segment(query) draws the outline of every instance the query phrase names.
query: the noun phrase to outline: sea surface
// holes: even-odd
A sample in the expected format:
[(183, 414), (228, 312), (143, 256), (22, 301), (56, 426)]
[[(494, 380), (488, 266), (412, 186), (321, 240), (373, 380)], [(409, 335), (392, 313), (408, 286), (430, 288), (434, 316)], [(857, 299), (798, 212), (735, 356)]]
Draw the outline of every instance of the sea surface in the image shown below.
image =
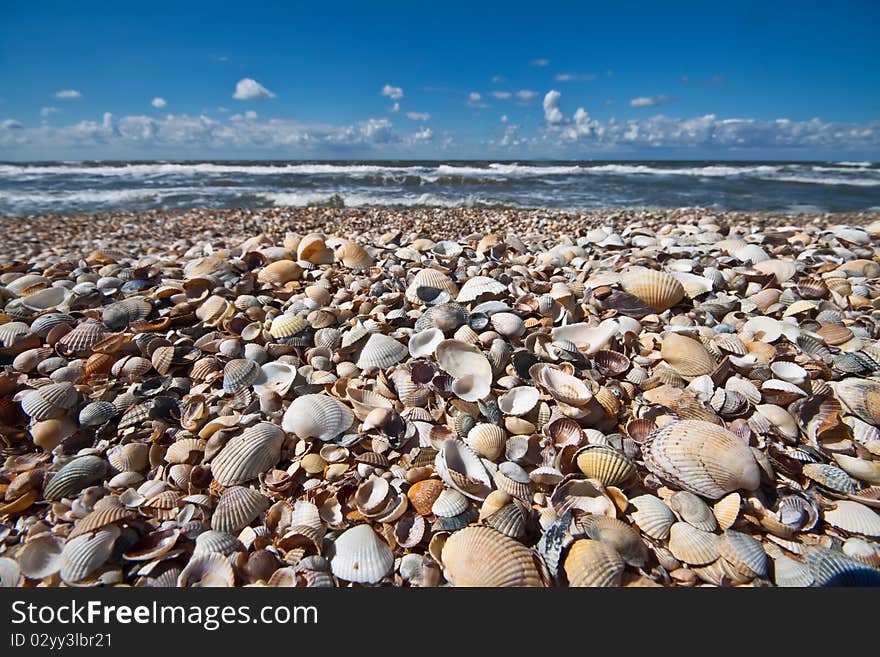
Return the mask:
[(192, 208), (254, 208), (292, 206), (401, 207), (510, 207), (576, 209), (615, 207), (701, 207), (723, 210), (791, 212), (880, 210), (880, 163), (845, 161), (830, 162), (586, 161), (577, 162), (411, 161), (112, 161), (0, 163), (0, 215), (185, 209)]

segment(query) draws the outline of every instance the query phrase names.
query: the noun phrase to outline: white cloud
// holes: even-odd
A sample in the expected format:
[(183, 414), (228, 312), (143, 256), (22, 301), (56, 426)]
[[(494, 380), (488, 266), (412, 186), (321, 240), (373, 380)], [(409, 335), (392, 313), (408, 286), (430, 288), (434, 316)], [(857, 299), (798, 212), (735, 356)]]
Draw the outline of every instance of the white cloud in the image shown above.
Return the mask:
[(381, 95), (389, 97), (392, 100), (397, 101), (401, 100), (404, 96), (404, 90), (400, 87), (394, 86), (387, 84), (383, 86), (381, 91)]
[(431, 116), (428, 112), (408, 112), (404, 115), (409, 119), (415, 121), (426, 121), (430, 120)]
[(492, 82), (497, 84), (500, 83), (506, 82), (506, 78), (500, 75), (496, 75), (491, 78)]
[(400, 109), (400, 103), (398, 102), (394, 102), (394, 103), (390, 109), (390, 112), (395, 113), (399, 111)]
[(82, 94), (77, 90), (69, 89), (67, 90), (61, 90), (55, 93), (54, 97), (61, 99), (77, 99), (82, 97)]
[(151, 105), (155, 108), (164, 108), (167, 104), (164, 98), (158, 97), (152, 98)]
[(40, 109), (40, 115), (45, 118), (49, 116), (54, 113), (56, 113), (60, 111), (58, 108), (50, 106), (47, 106)]
[(274, 98), (275, 94), (271, 92), (253, 79), (249, 78), (243, 78), (237, 82), (235, 91), (232, 97), (237, 100), (259, 100), (263, 99)]
[(548, 124), (555, 125), (562, 123), (564, 118), (559, 108), (561, 93), (555, 90), (550, 90), (545, 96), (543, 100), (543, 107), (545, 118)]
[(434, 134), (430, 128), (424, 127), (417, 132), (412, 134), (408, 139), (409, 143), (426, 142), (433, 140)]
[(538, 92), (531, 90), (525, 89), (521, 89), (515, 94), (520, 101), (526, 102), (530, 101), (535, 98), (538, 94)]
[(537, 67), (545, 67), (550, 64), (550, 60), (545, 58), (538, 58), (540, 59), (535, 59), (530, 62), (531, 65)]
[(508, 121), (508, 117), (505, 113), (505, 115), (501, 115), (500, 120), (501, 123), (507, 123)]
[(223, 106), (218, 106), (217, 109), (218, 112), (223, 113), (228, 113), (230, 110), (227, 108)]
[(14, 119), (6, 119), (0, 123), (0, 129), (9, 131), (16, 130), (22, 130), (24, 126), (20, 122)]
[(482, 102), (482, 97), (480, 93), (476, 92), (470, 92), (468, 96), (467, 105), (474, 108), (484, 108), (488, 106)]
[(496, 98), (502, 100), (508, 99), (512, 97), (512, 93), (508, 91), (494, 91), (490, 93)]
[(596, 79), (596, 75), (588, 73), (560, 73), (555, 76), (555, 80), (558, 82), (577, 81), (591, 81)]
[(661, 104), (670, 100), (670, 97), (665, 95), (659, 95), (652, 97), (638, 97), (634, 98), (629, 101), (629, 106), (634, 108), (651, 107)]

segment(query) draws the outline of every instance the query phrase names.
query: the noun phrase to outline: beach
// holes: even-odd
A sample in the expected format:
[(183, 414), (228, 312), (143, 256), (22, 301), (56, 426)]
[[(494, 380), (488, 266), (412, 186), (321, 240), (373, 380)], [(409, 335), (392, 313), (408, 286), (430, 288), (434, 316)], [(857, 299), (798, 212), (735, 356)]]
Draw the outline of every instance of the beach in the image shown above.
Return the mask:
[(880, 584), (880, 304), (880, 212), (734, 212), (709, 208), (599, 209), (261, 207), (0, 216), (0, 365), (0, 432), (5, 460), (0, 475), (0, 577), (4, 586), (723, 586), (816, 586)]

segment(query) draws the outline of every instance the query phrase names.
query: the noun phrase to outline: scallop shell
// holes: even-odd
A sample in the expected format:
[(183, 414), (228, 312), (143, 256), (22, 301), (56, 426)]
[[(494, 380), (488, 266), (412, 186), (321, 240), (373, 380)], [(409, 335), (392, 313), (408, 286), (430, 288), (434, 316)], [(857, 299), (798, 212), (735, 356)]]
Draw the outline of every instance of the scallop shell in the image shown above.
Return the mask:
[(570, 587), (611, 587), (620, 585), (625, 567), (625, 561), (612, 545), (592, 539), (579, 539), (572, 544), (564, 563), (564, 568)]
[(459, 291), (455, 283), (445, 274), (435, 269), (427, 268), (419, 271), (413, 278), (405, 292), (406, 299), (413, 304), (425, 303), (425, 299), (434, 298), (439, 293), (445, 292), (449, 299), (456, 297)]
[(701, 343), (693, 339), (677, 333), (669, 333), (663, 338), (660, 353), (663, 360), (667, 363), (679, 374), (687, 380), (713, 372), (717, 366), (716, 362)]
[(233, 394), (237, 391), (250, 386), (256, 381), (261, 371), (260, 365), (256, 362), (252, 360), (242, 358), (230, 360), (225, 366), (223, 372), (223, 391), (227, 394)]
[(642, 448), (645, 464), (650, 471), (684, 489), (711, 499), (717, 499), (738, 489), (755, 490), (760, 483), (761, 471), (750, 448), (733, 433), (715, 424), (696, 420), (685, 420), (671, 423), (653, 432)]
[(511, 538), (489, 527), (475, 526), (465, 528), (452, 534), (446, 541), (441, 552), (441, 561), (445, 576), (454, 587), (542, 587), (547, 585), (547, 578), (537, 553)]
[(860, 562), (845, 555), (844, 553), (819, 547), (810, 547), (804, 551), (804, 563), (813, 577), (816, 586), (824, 587), (829, 586), (880, 586), (880, 570), (870, 568)]
[(849, 475), (843, 470), (839, 468), (828, 464), (814, 463), (808, 463), (803, 466), (802, 473), (810, 479), (831, 490), (844, 494), (855, 492), (855, 487)]
[(309, 325), (306, 319), (298, 315), (288, 313), (275, 317), (271, 322), (269, 332), (272, 337), (278, 339), (289, 338), (305, 330)]
[(485, 499), (492, 488), (492, 481), (489, 475), (477, 454), (463, 442), (451, 438), (444, 441), (435, 457), (434, 466), (436, 472), (447, 485), (458, 490), (471, 499), (480, 500)]
[(697, 528), (702, 530), (711, 532), (717, 530), (717, 521), (711, 510), (705, 502), (694, 494), (686, 491), (681, 491), (672, 495), (669, 499), (669, 505), (675, 513), (677, 513), (680, 519)]
[(97, 401), (86, 405), (79, 413), (79, 424), (83, 426), (95, 426), (103, 424), (107, 422), (117, 415), (117, 410), (111, 402), (105, 401)]
[(476, 401), (487, 396), (493, 379), (491, 365), (489, 361), (479, 348), (457, 340), (444, 340), (437, 345), (435, 356), (442, 369), (453, 377), (452, 390), (461, 399), (468, 401)]
[(593, 397), (591, 391), (583, 381), (554, 367), (544, 363), (538, 363), (529, 368), (530, 376), (545, 389), (553, 398), (562, 403), (577, 407), (585, 406)]
[(354, 414), (343, 404), (332, 397), (322, 394), (309, 394), (297, 398), (290, 404), (283, 417), (281, 426), (285, 432), (292, 433), (301, 439), (314, 438), (324, 441), (331, 441), (344, 432), (351, 426), (354, 420)]
[(106, 463), (100, 456), (88, 455), (73, 459), (58, 470), (44, 488), (43, 495), (46, 500), (55, 500), (74, 495), (87, 486), (101, 479), (106, 471)]
[(500, 410), (507, 415), (518, 416), (523, 416), (530, 412), (538, 403), (540, 396), (538, 389), (531, 386), (517, 386), (502, 395), (498, 398), (498, 405)]
[(178, 577), (177, 582), (177, 587), (233, 587), (235, 582), (235, 574), (229, 561), (225, 556), (215, 553), (194, 554)]
[(102, 323), (96, 320), (89, 319), (79, 324), (59, 340), (56, 346), (60, 352), (66, 355), (85, 355), (89, 354), (94, 346), (106, 337), (106, 331)]
[(333, 574), (340, 579), (351, 582), (367, 584), (374, 584), (379, 582), (391, 572), (394, 562), (394, 555), (388, 545), (369, 525), (361, 524), (353, 527), (340, 534), (333, 543), (333, 554), (330, 561)]
[(670, 527), (669, 548), (675, 558), (687, 564), (695, 566), (706, 565), (715, 561), (719, 556), (716, 535), (696, 528), (686, 522), (677, 522)]
[(640, 267), (632, 267), (623, 271), (620, 276), (620, 284), (623, 290), (643, 300), (658, 313), (665, 311), (683, 300), (685, 296), (685, 290), (681, 283), (675, 277), (668, 273)]
[(676, 518), (672, 510), (658, 497), (646, 494), (632, 498), (628, 502), (637, 509), (631, 514), (633, 520), (646, 535), (657, 540), (664, 540), (668, 537), (671, 526), (676, 522)]
[(211, 528), (217, 531), (231, 533), (241, 530), (252, 522), (257, 516), (265, 511), (270, 505), (270, 500), (257, 491), (240, 486), (234, 486), (227, 489), (220, 497), (211, 519)]
[(232, 438), (212, 461), (211, 470), (216, 480), (226, 486), (237, 485), (253, 479), (278, 463), (281, 456), (281, 448), (285, 438), (284, 432), (277, 426), (268, 422), (261, 422), (246, 429), (240, 434)]
[(83, 534), (67, 541), (62, 551), (61, 558), (60, 578), (67, 583), (76, 583), (86, 578), (106, 562), (111, 556), (116, 539), (120, 536), (121, 531), (115, 524), (92, 534)]
[(149, 464), (149, 444), (133, 442), (111, 448), (107, 453), (107, 458), (111, 465), (119, 472), (138, 472), (146, 468)]
[(463, 303), (471, 302), (486, 296), (490, 297), (500, 295), (505, 293), (507, 288), (504, 284), (492, 278), (484, 276), (476, 276), (468, 279), (461, 288), (456, 298), (456, 302)]
[(491, 461), (497, 460), (504, 451), (506, 436), (505, 430), (496, 425), (488, 423), (480, 423), (470, 429), (465, 440), (466, 444), (478, 455)]
[(615, 518), (605, 516), (591, 515), (581, 519), (578, 524), (582, 531), (591, 539), (605, 543), (613, 547), (628, 565), (635, 567), (642, 567), (648, 562), (648, 548), (635, 530), (627, 524)]
[(739, 516), (741, 504), (741, 497), (739, 493), (733, 492), (720, 499), (713, 507), (713, 513), (720, 528), (727, 529), (733, 526)]
[(829, 382), (837, 398), (856, 415), (864, 421), (874, 425), (880, 425), (880, 382), (850, 377), (837, 382)]
[(719, 554), (741, 572), (750, 576), (766, 577), (768, 570), (768, 564), (767, 555), (760, 541), (746, 534), (728, 529), (717, 539), (716, 544)]
[(576, 452), (576, 462), (579, 469), (589, 478), (597, 479), (607, 486), (617, 486), (630, 480), (636, 473), (636, 468), (634, 463), (622, 453), (612, 447), (605, 445), (587, 445)]
[(58, 572), (63, 564), (62, 553), (64, 545), (58, 537), (47, 534), (43, 534), (27, 541), (22, 549), (17, 555), (17, 560), (22, 573), (26, 577), (30, 579), (41, 580)]
[(359, 369), (364, 370), (378, 369), (383, 370), (403, 360), (408, 354), (408, 348), (391, 337), (379, 333), (375, 333), (370, 335), (366, 342), (361, 349), (356, 365)]
[(824, 512), (824, 520), (832, 526), (847, 532), (872, 537), (880, 537), (880, 514), (868, 507), (855, 501), (844, 500), (836, 503), (834, 508)]

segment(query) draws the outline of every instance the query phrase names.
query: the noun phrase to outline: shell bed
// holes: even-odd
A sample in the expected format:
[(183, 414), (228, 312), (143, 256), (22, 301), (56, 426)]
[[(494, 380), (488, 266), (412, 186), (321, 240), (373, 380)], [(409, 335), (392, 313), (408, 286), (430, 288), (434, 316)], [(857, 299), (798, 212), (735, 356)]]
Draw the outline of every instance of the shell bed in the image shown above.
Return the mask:
[(0, 437), (0, 585), (5, 586), (284, 586), (307, 587), (382, 586), (811, 586), (880, 585), (880, 221), (876, 215), (754, 216), (689, 210), (575, 213), (499, 210), (275, 210), (0, 218)]

